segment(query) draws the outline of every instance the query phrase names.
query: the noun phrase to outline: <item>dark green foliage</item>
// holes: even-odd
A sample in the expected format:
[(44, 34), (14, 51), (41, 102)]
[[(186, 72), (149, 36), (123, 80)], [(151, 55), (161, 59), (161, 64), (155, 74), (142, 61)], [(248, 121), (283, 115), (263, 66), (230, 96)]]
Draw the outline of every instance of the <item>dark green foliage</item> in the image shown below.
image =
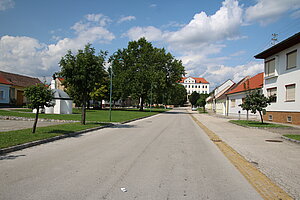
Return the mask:
[(162, 102), (166, 98), (166, 94), (170, 87), (181, 79), (182, 75), (184, 75), (184, 68), (181, 61), (175, 59), (170, 53), (166, 53), (165, 49), (154, 48), (151, 43), (147, 42), (145, 38), (142, 38), (137, 41), (132, 41), (128, 43), (128, 47), (121, 50), (119, 49), (114, 55), (110, 57), (110, 62), (112, 66), (113, 76), (113, 99), (126, 99), (129, 95), (134, 99), (140, 99), (140, 110), (143, 110), (143, 106), (145, 102), (150, 102), (153, 97), (153, 103), (159, 103), (158, 101)]
[(201, 94), (200, 93), (199, 98), (196, 103), (196, 105), (202, 107), (203, 109), (204, 114), (205, 112), (206, 98), (210, 95), (208, 94)]
[(75, 56), (70, 50), (60, 61), (61, 72), (58, 74), (65, 79), (63, 83), (66, 87), (68, 92), (75, 102), (82, 106), (82, 114), (81, 123), (85, 125), (86, 117), (86, 104), (89, 99), (90, 101), (90, 94), (97, 89), (97, 82), (101, 87), (103, 80), (107, 77), (107, 73), (104, 68), (105, 60), (107, 53), (102, 51), (97, 55), (95, 55), (95, 49), (91, 47), (88, 43), (83, 50), (78, 50), (78, 52)]
[(165, 94), (166, 94), (166, 98), (164, 102), (169, 105), (176, 105), (183, 106), (186, 102), (187, 98), (186, 100), (187, 93), (186, 90), (183, 85), (182, 85), (178, 83), (171, 85), (168, 89)]
[(189, 97), (189, 100), (192, 105), (192, 106), (196, 105), (199, 98), (200, 98), (200, 94), (194, 91)]
[(243, 104), (239, 105), (241, 106), (243, 110), (249, 110), (253, 113), (256, 114), (256, 112), (258, 112), (260, 116), (261, 120), (261, 123), (263, 123), (263, 119), (262, 115), (265, 114), (266, 110), (265, 109), (267, 106), (271, 104), (273, 97), (266, 97), (258, 90), (252, 90), (254, 91), (250, 91), (249, 94), (247, 94)]
[(53, 95), (52, 91), (42, 84), (35, 84), (37, 85), (30, 86), (25, 89), (25, 91), (24, 95), (26, 96), (28, 103), (28, 107), (33, 108), (31, 109), (36, 109), (36, 114), (35, 121), (33, 126), (32, 133), (35, 133), (40, 108), (48, 107), (52, 106), (52, 103)]

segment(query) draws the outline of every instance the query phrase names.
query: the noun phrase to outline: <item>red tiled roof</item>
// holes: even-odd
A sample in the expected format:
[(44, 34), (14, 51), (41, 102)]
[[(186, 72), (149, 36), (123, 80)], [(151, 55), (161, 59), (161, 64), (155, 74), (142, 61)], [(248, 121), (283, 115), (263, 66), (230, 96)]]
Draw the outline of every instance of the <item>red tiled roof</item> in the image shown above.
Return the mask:
[(241, 82), (232, 90), (226, 93), (227, 94), (231, 94), (245, 91), (255, 89), (262, 88), (263, 86), (264, 73), (263, 72), (251, 77), (251, 78)]
[(58, 78), (60, 82), (62, 82), (66, 79), (59, 77)]
[(0, 71), (0, 77), (3, 77), (6, 81), (10, 83), (10, 85), (18, 86), (22, 87), (26, 87), (37, 84), (37, 83), (41, 83), (41, 82), (38, 78), (34, 78), (26, 76), (16, 74)]
[(4, 78), (1, 76), (1, 73), (0, 76), (0, 84), (12, 85), (12, 83), (8, 81)]
[(184, 83), (184, 80), (188, 78), (192, 78), (195, 79), (196, 83), (203, 83), (207, 84), (210, 83), (203, 78), (198, 77), (200, 78), (197, 77), (183, 77), (180, 82), (180, 83)]

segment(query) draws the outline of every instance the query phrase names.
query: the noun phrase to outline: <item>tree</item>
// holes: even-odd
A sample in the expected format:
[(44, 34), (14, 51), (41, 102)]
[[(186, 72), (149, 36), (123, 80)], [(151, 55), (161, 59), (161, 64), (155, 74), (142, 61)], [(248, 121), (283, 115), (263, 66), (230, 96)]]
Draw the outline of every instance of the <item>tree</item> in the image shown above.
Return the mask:
[(195, 91), (193, 92), (192, 93), (189, 97), (189, 100), (192, 105), (192, 106), (196, 105), (197, 101), (200, 97), (200, 94)]
[(264, 109), (269, 105), (270, 105), (273, 99), (273, 96), (267, 97), (266, 97), (258, 90), (252, 90), (254, 91), (250, 91), (246, 96), (244, 103), (241, 104), (241, 107), (247, 109), (251, 110), (252, 113), (256, 114), (257, 111), (260, 115), (261, 123), (263, 123), (263, 119), (262, 115), (265, 114), (266, 110)]
[(186, 90), (184, 86), (178, 83), (177, 83), (173, 85), (166, 91), (165, 95), (166, 95), (163, 99), (164, 103), (174, 105), (178, 105), (183, 106), (186, 102), (187, 98), (186, 100), (187, 93)]
[(53, 94), (51, 90), (46, 87), (46, 86), (42, 84), (38, 84), (36, 85), (30, 86), (25, 89), (24, 95), (26, 96), (28, 103), (28, 107), (33, 108), (31, 109), (36, 109), (36, 113), (35, 120), (33, 126), (32, 133), (35, 133), (40, 109), (41, 108), (53, 106), (53, 103), (51, 102), (53, 98)]
[(210, 95), (208, 94), (201, 94), (200, 93), (199, 98), (196, 103), (196, 105), (197, 105), (203, 108), (203, 112), (205, 113), (206, 98)]
[(174, 84), (181, 79), (185, 72), (181, 61), (175, 59), (170, 53), (166, 53), (165, 49), (154, 48), (145, 38), (142, 38), (137, 41), (132, 41), (128, 43), (128, 47), (121, 50), (119, 49), (115, 54), (110, 57), (110, 62), (112, 66), (113, 76), (113, 94), (114, 98), (118, 98), (125, 99), (129, 96), (140, 100), (140, 110), (143, 110), (143, 106), (146, 101), (151, 102), (149, 101), (153, 96), (157, 100), (163, 97), (172, 84)]
[(87, 44), (83, 50), (78, 50), (78, 53), (75, 55), (69, 50), (67, 54), (61, 59), (59, 63), (61, 68), (61, 70), (58, 74), (65, 79), (63, 83), (67, 89), (71, 97), (82, 106), (82, 111), (81, 124), (85, 124), (86, 118), (86, 106), (87, 102), (90, 98), (90, 94), (95, 88), (96, 83), (101, 83), (104, 78), (106, 73), (104, 68), (105, 60), (107, 53), (102, 51), (97, 55), (95, 55), (95, 49), (91, 47), (91, 44)]
[(245, 98), (242, 104), (238, 105), (241, 106), (242, 110), (246, 110), (247, 114), (247, 121), (249, 118), (249, 110), (251, 110), (251, 103), (250, 98)]

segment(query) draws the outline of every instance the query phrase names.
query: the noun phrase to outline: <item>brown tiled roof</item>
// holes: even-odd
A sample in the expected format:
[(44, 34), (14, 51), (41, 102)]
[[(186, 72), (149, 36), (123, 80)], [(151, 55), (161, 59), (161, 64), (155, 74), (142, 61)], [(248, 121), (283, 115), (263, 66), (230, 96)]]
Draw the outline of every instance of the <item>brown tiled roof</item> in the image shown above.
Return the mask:
[(15, 74), (6, 72), (0, 71), (0, 77), (1, 77), (6, 81), (10, 83), (15, 86), (26, 87), (37, 84), (42, 82), (37, 78), (30, 77), (22, 75)]
[(241, 92), (250, 90), (255, 89), (262, 88), (263, 86), (264, 73), (262, 72), (250, 78), (245, 80), (246, 81), (241, 82), (233, 89), (226, 94), (231, 94)]
[[(203, 78), (202, 78), (198, 77), (200, 78), (196, 77), (189, 77), (194, 79), (195, 79), (196, 83), (203, 83), (207, 84), (210, 83)], [(188, 78), (188, 77), (183, 77), (180, 82), (180, 83), (184, 83), (184, 80)]]
[(12, 85), (12, 83), (8, 81), (3, 77), (2, 77), (0, 73), (0, 84), (11, 85)]

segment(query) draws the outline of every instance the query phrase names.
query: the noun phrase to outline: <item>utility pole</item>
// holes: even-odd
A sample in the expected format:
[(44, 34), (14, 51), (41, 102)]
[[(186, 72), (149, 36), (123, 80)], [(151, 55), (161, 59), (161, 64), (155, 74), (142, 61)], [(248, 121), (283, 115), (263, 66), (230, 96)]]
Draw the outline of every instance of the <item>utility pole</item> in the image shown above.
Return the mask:
[(278, 34), (274, 33), (273, 32), (272, 37), (271, 41), (272, 39), (271, 45), (272, 43), (272, 46), (276, 45), (276, 44), (278, 40), (277, 38)]
[(112, 106), (112, 67), (110, 67), (110, 102), (109, 115), (109, 119), (111, 123), (112, 118), (111, 114)]

